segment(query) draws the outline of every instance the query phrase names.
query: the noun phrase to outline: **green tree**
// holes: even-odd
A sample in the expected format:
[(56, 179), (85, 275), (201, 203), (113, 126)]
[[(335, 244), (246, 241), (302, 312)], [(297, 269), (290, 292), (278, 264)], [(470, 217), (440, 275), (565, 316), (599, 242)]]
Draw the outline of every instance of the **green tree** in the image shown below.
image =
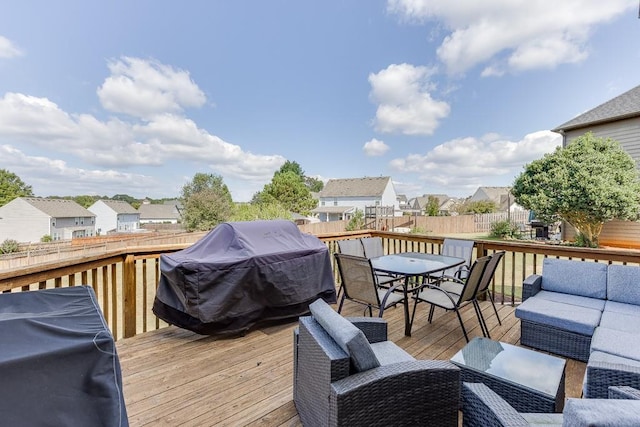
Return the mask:
[(321, 192), (324, 187), (324, 182), (319, 179), (313, 177), (309, 177), (305, 176), (305, 184), (309, 189), (312, 192)]
[(291, 213), (276, 201), (268, 203), (239, 203), (235, 205), (234, 211), (230, 219), (232, 221), (249, 221), (258, 220), (281, 219), (292, 219)]
[(182, 221), (185, 227), (189, 231), (205, 231), (214, 227), (218, 224), (229, 220), (233, 211), (233, 203), (231, 195), (221, 176), (213, 174), (196, 173), (193, 180), (184, 185), (181, 192), (181, 197), (183, 206)]
[(32, 187), (26, 184), (15, 174), (5, 169), (0, 169), (0, 207), (8, 203), (18, 197), (29, 197), (33, 196)]
[(480, 201), (466, 202), (462, 208), (462, 213), (467, 214), (475, 214), (492, 213), (497, 211), (496, 205), (493, 201), (487, 200), (482, 200)]
[(591, 133), (587, 133), (577, 138), (566, 147), (559, 147), (553, 152), (527, 165), (524, 171), (515, 180), (512, 192), (520, 205), (536, 212), (536, 217), (549, 223), (561, 219), (572, 225), (578, 232), (578, 242), (590, 247), (597, 247), (599, 235), (605, 222), (615, 219), (624, 220), (637, 220), (640, 209), (640, 184), (635, 161), (613, 139), (596, 137)]
[(438, 216), (440, 211), (439, 207), (440, 207), (439, 199), (437, 197), (433, 196), (429, 196), (428, 199), (427, 204), (425, 208), (425, 214), (428, 216)]
[(283, 207), (291, 212), (297, 213), (303, 215), (309, 215), (311, 210), (317, 206), (317, 201), (312, 197), (310, 192), (299, 175), (291, 171), (284, 172), (276, 172), (271, 182), (265, 185), (263, 191), (258, 195), (254, 195), (254, 199), (262, 203), (269, 203), (277, 200)]
[(304, 172), (299, 163), (292, 161), (287, 160), (280, 168), (276, 173), (277, 174), (281, 173), (292, 172), (298, 176), (299, 176), (301, 180), (304, 180), (305, 174), (304, 176)]
[(364, 219), (364, 214), (362, 210), (357, 209), (353, 216), (349, 221), (345, 228), (346, 231), (355, 231), (364, 229), (365, 222)]

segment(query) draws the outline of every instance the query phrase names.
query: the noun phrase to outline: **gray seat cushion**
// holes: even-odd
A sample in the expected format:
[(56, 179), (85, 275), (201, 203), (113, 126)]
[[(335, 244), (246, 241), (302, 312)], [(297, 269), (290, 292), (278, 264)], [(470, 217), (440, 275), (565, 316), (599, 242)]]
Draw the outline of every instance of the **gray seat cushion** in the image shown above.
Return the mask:
[(314, 318), (332, 338), (349, 356), (353, 366), (357, 373), (381, 366), (374, 353), (372, 348), (363, 332), (349, 321), (336, 312), (325, 302), (321, 298), (308, 306)]
[(607, 298), (607, 264), (601, 263), (575, 261), (549, 258), (545, 258), (543, 262), (543, 270), (541, 286), (545, 290), (602, 299)]
[(604, 300), (582, 296), (542, 290), (535, 295), (536, 298), (540, 298), (551, 301), (594, 309), (602, 311), (604, 309), (606, 301)]
[(606, 301), (605, 306), (605, 311), (610, 311), (629, 315), (640, 316), (640, 306), (638, 305), (629, 304), (618, 302), (610, 301)]
[(555, 327), (560, 329), (585, 335), (591, 336), (598, 325), (601, 317), (601, 311), (599, 310), (542, 299), (535, 296), (529, 298), (516, 308), (515, 316), (521, 319), (546, 325)]
[(608, 300), (640, 306), (640, 267), (624, 265), (610, 265), (608, 269), (607, 296)]
[(602, 399), (579, 399), (571, 398), (567, 400), (563, 413), (564, 417), (563, 423), (563, 427), (628, 427), (640, 425), (640, 401), (636, 400)]
[[(640, 334), (640, 314), (627, 314), (616, 311), (608, 310), (605, 309), (602, 314), (601, 320), (599, 326), (604, 328), (627, 332), (637, 334)], [(640, 335), (637, 336), (640, 338)]]
[(563, 425), (563, 414), (551, 413), (519, 413), (529, 425), (531, 427), (550, 427), (555, 426), (559, 427)]
[(597, 327), (594, 333), (591, 344), (591, 352), (599, 351), (638, 361), (640, 361), (640, 335), (623, 331), (611, 329), (603, 327)]
[(383, 341), (381, 342), (373, 343), (371, 346), (376, 357), (382, 366), (400, 362), (413, 361), (415, 358), (391, 341)]

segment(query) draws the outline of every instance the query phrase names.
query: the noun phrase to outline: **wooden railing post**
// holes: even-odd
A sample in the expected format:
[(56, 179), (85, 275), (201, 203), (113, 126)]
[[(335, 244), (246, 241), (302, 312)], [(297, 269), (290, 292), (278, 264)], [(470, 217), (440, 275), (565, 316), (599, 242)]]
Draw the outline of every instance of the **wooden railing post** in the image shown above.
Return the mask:
[(136, 284), (136, 273), (135, 258), (133, 254), (127, 254), (123, 266), (123, 308), (124, 310), (123, 317), (124, 338), (132, 337), (136, 335)]

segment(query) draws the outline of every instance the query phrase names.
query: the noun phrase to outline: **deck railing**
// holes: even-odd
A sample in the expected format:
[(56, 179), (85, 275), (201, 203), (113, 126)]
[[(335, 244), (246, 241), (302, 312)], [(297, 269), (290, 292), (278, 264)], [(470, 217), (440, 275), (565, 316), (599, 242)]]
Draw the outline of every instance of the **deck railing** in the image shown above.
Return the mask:
[[(0, 292), (16, 292), (83, 284), (92, 286), (97, 296), (105, 317), (116, 339), (127, 337), (166, 326), (166, 324), (155, 317), (151, 310), (160, 273), (159, 255), (183, 249), (190, 244), (180, 244), (132, 247), (114, 250), (107, 253), (0, 271)], [(515, 304), (519, 301), (522, 281), (530, 274), (541, 272), (542, 260), (547, 257), (579, 260), (586, 262), (599, 262), (640, 265), (640, 251), (613, 249), (591, 249), (518, 241), (475, 240), (476, 246), (475, 257), (504, 250), (506, 254), (498, 269), (492, 285), (498, 303)], [(347, 232), (317, 235), (327, 245), (331, 253), (337, 252), (337, 240), (371, 236), (382, 237), (385, 252), (390, 254), (411, 251), (430, 253), (439, 253), (443, 241), (442, 237), (375, 231), (361, 232)]]

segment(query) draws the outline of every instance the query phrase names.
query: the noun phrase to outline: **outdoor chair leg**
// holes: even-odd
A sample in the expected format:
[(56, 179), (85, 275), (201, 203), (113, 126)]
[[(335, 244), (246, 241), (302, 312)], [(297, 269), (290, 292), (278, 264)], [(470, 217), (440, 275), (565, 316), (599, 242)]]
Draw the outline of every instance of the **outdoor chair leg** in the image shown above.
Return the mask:
[(428, 322), (431, 323), (432, 321), (433, 315), (435, 310), (435, 306), (433, 305), (431, 305), (428, 317)]
[(493, 309), (500, 325), (502, 325), (500, 317), (499, 317), (492, 293), (488, 291), (487, 294), (489, 298), (493, 307)]
[(462, 330), (467, 343), (469, 342), (469, 340), (463, 321), (459, 312), (456, 308), (455, 310), (456, 314), (458, 318)]
[(341, 313), (341, 312), (346, 295), (344, 292), (343, 292), (341, 297), (337, 313)]
[(483, 335), (484, 336), (491, 339), (490, 334), (486, 322), (483, 315), (478, 301), (474, 300), (473, 302), (474, 308), (480, 324)]

